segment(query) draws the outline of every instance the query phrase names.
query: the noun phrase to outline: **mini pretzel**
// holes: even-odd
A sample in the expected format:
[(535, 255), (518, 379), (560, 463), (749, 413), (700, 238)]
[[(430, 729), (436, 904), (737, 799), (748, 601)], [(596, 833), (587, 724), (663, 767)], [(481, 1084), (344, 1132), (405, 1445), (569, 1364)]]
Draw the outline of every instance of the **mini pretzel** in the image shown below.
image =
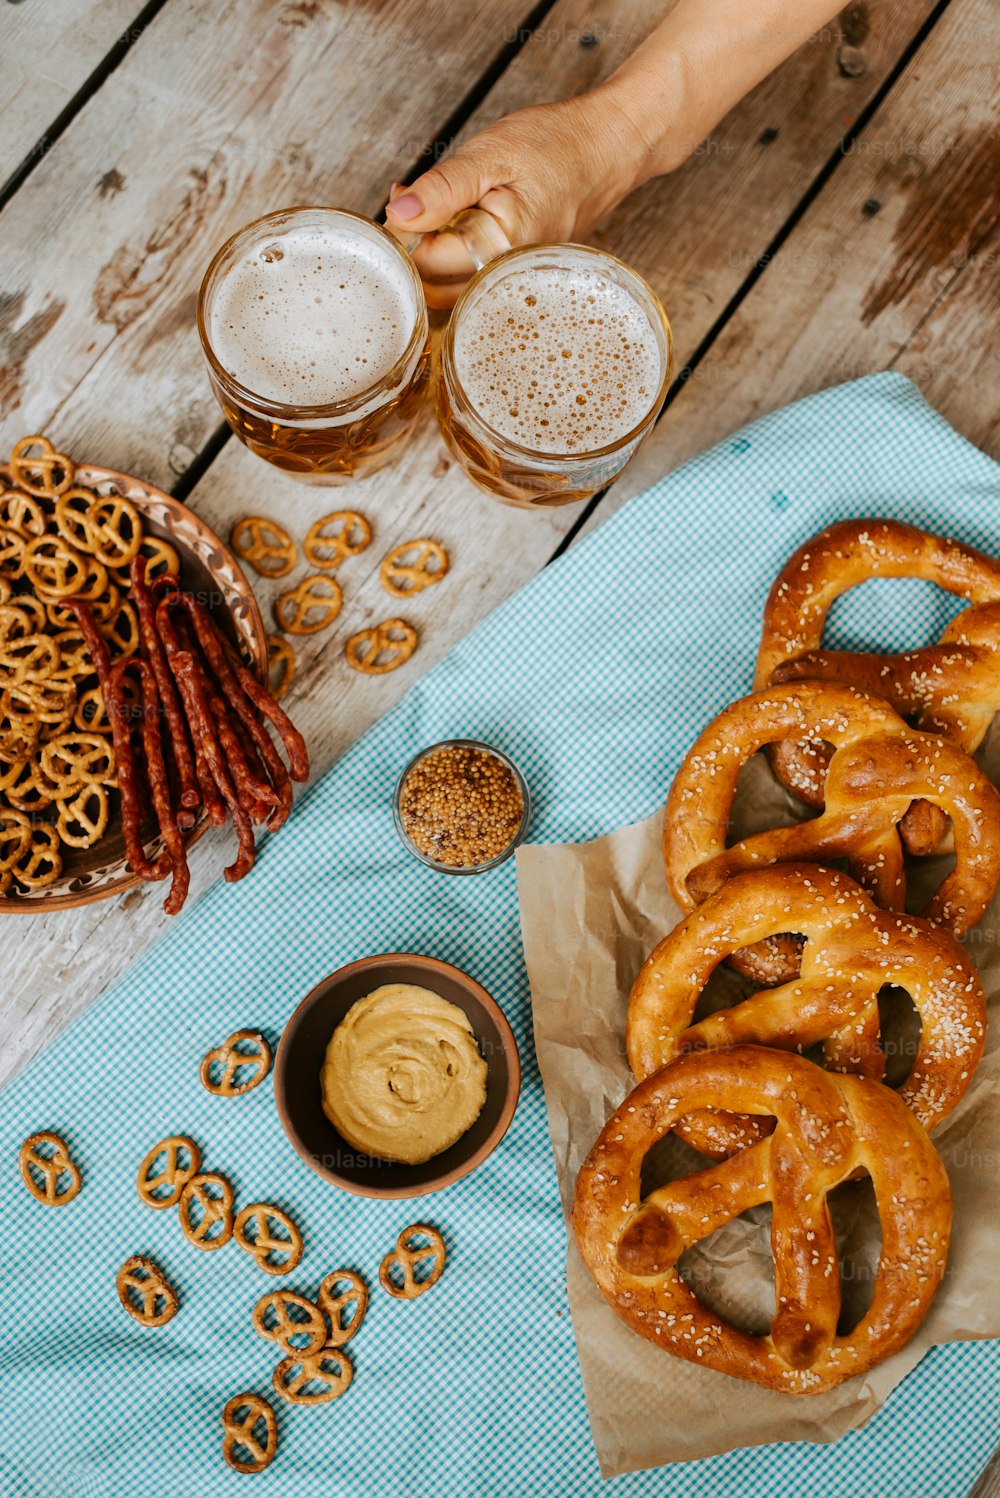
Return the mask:
[(31, 820), (22, 811), (0, 806), (0, 872), (5, 874), (12, 871), (30, 847), (32, 831)]
[[(572, 1216), (575, 1237), (585, 1264), (611, 1308), (633, 1330), (670, 1353), (763, 1386), (792, 1393), (820, 1393), (871, 1368), (900, 1349), (922, 1322), (944, 1273), (950, 1236), (951, 1202), (947, 1173), (929, 1137), (902, 1101), (888, 1088), (869, 1080), (827, 1073), (801, 1057), (756, 1046), (687, 1055), (642, 1081), (610, 1118), (578, 1174)], [(749, 1208), (771, 1201), (776, 1310), (768, 1336), (753, 1336), (737, 1329), (703, 1303), (675, 1269), (682, 1252)], [(774, 1132), (738, 1154), (642, 1195), (641, 1165), (650, 1148), (689, 1113), (720, 1106), (732, 1112), (775, 1118)], [(840, 1278), (827, 1194), (840, 1183), (862, 1173), (871, 1175), (881, 1226), (881, 1248), (870, 1308), (848, 1335), (836, 1335), (841, 1306)]]
[[(202, 1084), (207, 1090), (217, 1096), (230, 1097), (240, 1096), (252, 1089), (265, 1079), (270, 1068), (272, 1056), (270, 1045), (262, 1035), (250, 1029), (242, 1029), (230, 1035), (222, 1045), (209, 1051), (201, 1061), (199, 1073)], [(237, 1084), (235, 1079), (238, 1071), (249, 1067), (249, 1074)], [(216, 1075), (215, 1069), (221, 1065), (221, 1074)]]
[[(255, 1305), (252, 1315), (252, 1324), (259, 1335), (278, 1344), (286, 1353), (307, 1355), (321, 1351), (327, 1343), (328, 1331), (326, 1318), (319, 1307), (305, 1297), (283, 1288), (264, 1295)], [(294, 1340), (305, 1337), (304, 1343)], [(292, 1315), (293, 1311), (299, 1311), (298, 1317)]]
[(0, 525), (0, 575), (7, 581), (16, 581), (24, 574), (24, 559), (28, 541), (20, 532), (6, 525)]
[(291, 571), (296, 561), (296, 549), (290, 533), (276, 522), (266, 517), (252, 516), (239, 519), (231, 531), (230, 544), (240, 558), (250, 563), (261, 576), (272, 578), (281, 578)]
[(24, 548), (22, 567), (25, 576), (35, 589), (54, 600), (72, 596), (81, 596), (90, 569), (84, 556), (59, 535), (47, 534), (28, 542)]
[(309, 635), (326, 628), (336, 620), (342, 608), (343, 594), (339, 585), (332, 577), (314, 574), (307, 577), (290, 590), (279, 595), (273, 605), (274, 616), (279, 628), (292, 635)]
[(364, 551), (370, 544), (372, 537), (370, 523), (359, 512), (345, 510), (333, 512), (316, 521), (309, 529), (302, 549), (311, 565), (325, 571), (335, 570), (343, 561)]
[[(297, 1267), (303, 1251), (303, 1240), (298, 1228), (285, 1211), (267, 1204), (255, 1203), (243, 1208), (235, 1220), (234, 1233), (237, 1244), (249, 1254), (264, 1272), (274, 1275), (289, 1273)], [(284, 1227), (287, 1237), (278, 1236), (271, 1231), (272, 1222)]]
[(60, 660), (59, 648), (51, 636), (40, 634), (27, 634), (16, 638), (4, 637), (0, 643), (0, 684), (7, 686), (16, 686), (28, 681), (41, 681), (51, 676), (57, 668)]
[(381, 563), (380, 574), (383, 587), (394, 597), (405, 598), (440, 582), (449, 570), (449, 555), (438, 542), (427, 538), (402, 543), (388, 553)]
[[(179, 575), (180, 565), (177, 551), (170, 543), (158, 536), (146, 532), (141, 538), (138, 553), (147, 559), (146, 578), (148, 582), (161, 575)], [(126, 585), (129, 580), (126, 574), (122, 580)]]
[(108, 793), (103, 785), (87, 785), (68, 798), (56, 797), (57, 813), (56, 826), (59, 837), (64, 845), (76, 848), (88, 848), (97, 843), (107, 830), (109, 815)]
[(114, 769), (113, 748), (106, 738), (95, 731), (73, 731), (55, 736), (40, 751), (39, 760), (42, 770), (52, 781), (69, 787), (83, 784), (98, 785), (106, 784)]
[[(921, 913), (960, 936), (981, 918), (1000, 879), (1000, 794), (963, 750), (946, 740), (912, 730), (886, 703), (831, 684), (805, 681), (763, 691), (727, 707), (700, 736), (679, 769), (666, 806), (664, 852), (671, 895), (686, 912), (735, 873), (777, 862), (846, 858), (851, 875), (885, 908), (902, 909), (905, 892), (904, 859), (897, 827), (912, 800), (920, 796), (942, 807), (953, 821), (957, 861)], [(824, 812), (812, 820), (750, 836), (727, 849), (727, 828), (739, 771), (756, 749), (784, 738), (801, 739), (810, 733), (836, 746), (826, 777)], [(795, 966), (780, 969), (778, 979), (795, 977)]]
[(34, 435), (22, 438), (13, 447), (9, 465), (11, 474), (18, 487), (35, 497), (54, 499), (71, 485), (74, 477), (74, 466), (68, 457), (56, 451), (50, 441), (43, 436)]
[(45, 887), (55, 882), (62, 874), (62, 860), (57, 832), (53, 827), (43, 824), (34, 826), (29, 848), (13, 867), (12, 872), (14, 879), (23, 886), (30, 889)]
[[(195, 1141), (188, 1136), (175, 1135), (159, 1140), (144, 1157), (137, 1174), (137, 1191), (140, 1198), (146, 1205), (156, 1210), (168, 1208), (178, 1204), (185, 1186), (199, 1171), (201, 1163), (201, 1152)], [(165, 1161), (160, 1169), (155, 1169), (161, 1155)]]
[[(446, 1251), (443, 1239), (436, 1229), (428, 1225), (417, 1223), (403, 1229), (396, 1241), (395, 1249), (383, 1258), (379, 1271), (379, 1279), (383, 1288), (393, 1297), (411, 1300), (429, 1290), (440, 1278), (445, 1267)], [(431, 1260), (430, 1273), (418, 1281), (416, 1277), (416, 1265)], [(391, 1276), (391, 1271), (397, 1268), (402, 1272), (403, 1283), (401, 1287)], [(423, 1236), (430, 1241), (424, 1246), (413, 1245), (412, 1239)]]
[(350, 1270), (337, 1270), (326, 1276), (320, 1286), (317, 1296), (318, 1303), (328, 1318), (330, 1328), (328, 1342), (330, 1346), (341, 1346), (354, 1336), (363, 1321), (368, 1306), (368, 1291), (364, 1280), (356, 1273)]
[[(272, 1381), (276, 1392), (289, 1402), (300, 1405), (313, 1406), (331, 1402), (345, 1393), (353, 1378), (353, 1366), (345, 1353), (335, 1347), (327, 1347), (316, 1353), (294, 1353), (279, 1361), (273, 1372)], [(323, 1384), (318, 1391), (305, 1392), (307, 1385)]]
[(295, 654), (290, 644), (281, 635), (269, 634), (267, 638), (268, 656), (268, 681), (272, 695), (276, 701), (282, 698), (293, 680), (295, 672)]
[[(976, 969), (947, 930), (912, 917), (882, 910), (845, 875), (810, 864), (786, 864), (734, 876), (663, 939), (643, 965), (630, 994), (627, 1031), (629, 1062), (640, 1080), (689, 1051), (744, 1043), (799, 1051), (821, 1042), (827, 1068), (883, 1080), (885, 1071), (878, 997), (887, 984), (907, 991), (922, 1022), (915, 1060), (898, 1094), (929, 1132), (962, 1100), (983, 1051), (986, 1024), (985, 995)], [(761, 991), (692, 1024), (695, 1007), (714, 969), (735, 951), (787, 930), (805, 937), (798, 981)], [(686, 1115), (677, 1132), (704, 1154), (727, 1154), (767, 1132), (757, 1120), (737, 1120), (716, 1112)]]
[[(227, 1244), (234, 1232), (233, 1213), (234, 1191), (226, 1177), (213, 1172), (202, 1172), (191, 1177), (183, 1187), (179, 1200), (178, 1213), (183, 1234), (194, 1246), (205, 1251), (213, 1251)], [(202, 1216), (195, 1222), (193, 1209), (197, 1202)], [(218, 1232), (211, 1236), (217, 1226)]]
[(53, 784), (44, 774), (36, 759), (32, 757), (22, 762), (20, 772), (15, 776), (4, 777), (9, 781), (5, 788), (7, 803), (19, 812), (32, 814), (43, 810), (53, 804), (61, 787)]
[(418, 644), (417, 630), (405, 621), (397, 618), (388, 620), (355, 633), (346, 641), (344, 653), (349, 667), (363, 674), (386, 674), (405, 664), (413, 654)]
[(88, 517), (88, 539), (90, 544), (83, 549), (90, 551), (106, 568), (125, 568), (138, 553), (142, 537), (141, 521), (137, 511), (129, 500), (119, 495), (110, 494), (97, 497), (93, 502)]
[[(74, 1161), (70, 1158), (67, 1146), (62, 1137), (52, 1131), (39, 1131), (27, 1138), (20, 1147), (18, 1159), (21, 1176), (29, 1192), (37, 1201), (50, 1206), (64, 1205), (76, 1198), (81, 1186), (81, 1173)], [(68, 1176), (69, 1184), (63, 1184)]]
[[(256, 1473), (266, 1469), (274, 1458), (278, 1441), (276, 1415), (273, 1408), (266, 1400), (252, 1393), (245, 1393), (234, 1396), (226, 1404), (222, 1414), (224, 1459), (231, 1468), (242, 1474)], [(239, 1450), (247, 1454), (240, 1457)]]
[(33, 498), (17, 489), (6, 489), (0, 495), (0, 524), (28, 537), (41, 535), (45, 532), (47, 525), (46, 515), (40, 504)]
[(100, 622), (100, 632), (108, 643), (116, 657), (131, 657), (139, 651), (140, 641), (138, 618), (134, 605), (129, 600), (123, 600), (114, 615)]
[(178, 1308), (178, 1298), (176, 1292), (153, 1261), (144, 1256), (130, 1256), (120, 1268), (116, 1277), (116, 1285), (120, 1302), (128, 1314), (143, 1326), (156, 1327), (164, 1324), (173, 1318)]
[[(756, 686), (804, 677), (835, 681), (887, 698), (900, 714), (911, 718), (921, 730), (946, 734), (971, 753), (979, 746), (1000, 704), (1000, 562), (970, 547), (891, 520), (863, 519), (840, 522), (807, 541), (789, 560), (776, 579), (765, 607), (763, 631), (755, 678)], [(900, 655), (822, 651), (822, 634), (834, 599), (872, 577), (917, 576), (975, 604), (949, 623), (938, 645)], [(788, 740), (771, 748), (770, 757), (776, 775), (787, 788), (810, 805), (822, 808), (822, 781), (832, 750), (812, 737), (798, 744)], [(914, 853), (929, 853), (947, 829), (944, 814), (923, 802), (900, 826), (905, 845)]]

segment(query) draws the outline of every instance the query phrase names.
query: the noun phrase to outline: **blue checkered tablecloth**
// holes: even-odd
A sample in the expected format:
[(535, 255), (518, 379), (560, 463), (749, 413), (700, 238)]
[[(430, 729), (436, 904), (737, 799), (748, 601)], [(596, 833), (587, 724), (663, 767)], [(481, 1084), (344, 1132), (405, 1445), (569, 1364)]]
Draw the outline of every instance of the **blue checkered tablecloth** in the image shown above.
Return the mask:
[[(662, 801), (681, 755), (706, 720), (749, 685), (763, 599), (772, 576), (794, 546), (828, 520), (867, 512), (908, 519), (997, 551), (1000, 469), (949, 428), (904, 378), (886, 373), (820, 394), (754, 424), (654, 486), (517, 595), (457, 647), (315, 785), (244, 884), (214, 887), (167, 936), (0, 1096), (0, 1493), (7, 1498), (211, 1498), (244, 1490), (222, 1461), (220, 1411), (228, 1396), (246, 1387), (267, 1394), (274, 1353), (251, 1329), (248, 1312), (269, 1282), (236, 1247), (203, 1255), (182, 1239), (174, 1212), (149, 1212), (135, 1195), (135, 1169), (153, 1140), (179, 1129), (199, 1139), (206, 1166), (229, 1174), (241, 1200), (277, 1200), (305, 1227), (306, 1254), (289, 1284), (308, 1293), (332, 1267), (357, 1266), (370, 1280), (401, 1225), (425, 1215), (446, 1233), (450, 1265), (436, 1290), (414, 1304), (391, 1302), (376, 1286), (367, 1321), (351, 1346), (356, 1381), (343, 1400), (319, 1410), (279, 1406), (280, 1447), (273, 1466), (251, 1481), (257, 1498), (356, 1498), (414, 1493), (445, 1498), (580, 1498), (601, 1492), (628, 1498), (768, 1498), (791, 1492), (815, 1498), (952, 1498), (967, 1493), (997, 1440), (1000, 1352), (995, 1344), (954, 1344), (931, 1353), (868, 1426), (831, 1446), (770, 1446), (601, 1482), (588, 1428), (564, 1285), (565, 1238), (531, 1038), (529, 997), (518, 932), (514, 862), (474, 880), (435, 875), (403, 854), (391, 824), (390, 797), (399, 766), (420, 746), (449, 735), (480, 736), (506, 749), (524, 769), (535, 799), (533, 841), (584, 840), (650, 814)], [(306, 1169), (280, 1131), (269, 1082), (236, 1102), (209, 1097), (198, 1083), (198, 1058), (237, 1026), (259, 1026), (276, 1042), (288, 1013), (320, 976), (365, 953), (404, 949), (426, 952), (465, 967), (491, 989), (514, 1025), (526, 1070), (520, 1107), (505, 1143), (473, 1176), (421, 1204), (368, 1201), (339, 1193)], [(832, 640), (899, 647), (931, 636), (949, 612), (940, 594), (918, 583), (878, 581), (836, 607)], [(49, 1211), (28, 1198), (16, 1172), (19, 1141), (39, 1127), (61, 1131), (84, 1170), (83, 1192), (69, 1208)], [(181, 1311), (165, 1329), (142, 1330), (118, 1307), (113, 1276), (128, 1253), (153, 1255), (182, 1294)], [(5, 928), (7, 940), (29, 939), (28, 920)]]

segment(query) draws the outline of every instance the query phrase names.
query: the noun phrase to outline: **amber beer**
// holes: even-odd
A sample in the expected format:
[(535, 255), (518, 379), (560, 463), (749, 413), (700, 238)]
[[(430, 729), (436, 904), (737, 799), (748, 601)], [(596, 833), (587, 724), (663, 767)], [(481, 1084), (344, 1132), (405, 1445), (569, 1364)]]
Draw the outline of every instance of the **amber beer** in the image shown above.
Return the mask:
[(510, 250), (481, 269), (461, 295), (442, 343), (436, 412), (447, 445), (475, 483), (506, 501), (528, 507), (552, 506), (591, 496), (618, 475), (652, 427), (665, 399), (672, 371), (672, 338), (666, 314), (650, 286), (614, 256), (579, 245), (542, 245)]
[(303, 208), (269, 214), (245, 227), (221, 248), (206, 273), (199, 298), (198, 325), (212, 384), (230, 426), (251, 451), (307, 483), (333, 486), (374, 471), (393, 459), (415, 424), (429, 379), (428, 320), (420, 279), (409, 256), (384, 229), (364, 217), (345, 210)]

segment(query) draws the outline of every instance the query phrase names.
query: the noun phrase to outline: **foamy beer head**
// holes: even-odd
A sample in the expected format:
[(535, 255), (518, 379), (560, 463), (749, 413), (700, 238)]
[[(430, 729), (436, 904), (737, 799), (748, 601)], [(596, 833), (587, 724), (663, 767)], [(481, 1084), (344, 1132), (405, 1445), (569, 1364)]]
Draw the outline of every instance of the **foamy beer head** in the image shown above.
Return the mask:
[(338, 483), (383, 465), (413, 427), (428, 379), (427, 316), (419, 277), (410, 258), (385, 230), (359, 215), (342, 210), (305, 208), (271, 214), (245, 227), (218, 252), (204, 279), (199, 303), (199, 329), (214, 389), (234, 432), (260, 456), (313, 483)]
[(638, 429), (663, 397), (669, 353), (661, 312), (638, 277), (596, 252), (567, 247), (551, 255), (518, 253), (472, 287), (457, 313), (452, 348), (455, 375), (471, 407), (493, 431), (532, 454), (560, 456), (591, 454), (618, 443)]

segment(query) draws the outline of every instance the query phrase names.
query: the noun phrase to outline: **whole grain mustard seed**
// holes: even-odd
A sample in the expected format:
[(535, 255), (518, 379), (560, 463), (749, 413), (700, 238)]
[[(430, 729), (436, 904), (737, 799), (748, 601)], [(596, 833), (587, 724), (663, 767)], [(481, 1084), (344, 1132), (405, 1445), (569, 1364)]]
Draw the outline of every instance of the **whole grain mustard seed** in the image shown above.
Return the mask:
[(419, 761), (406, 775), (399, 794), (399, 813), (402, 827), (414, 846), (426, 857), (446, 867), (472, 868), (497, 858), (509, 849), (519, 833), (525, 804), (519, 784), (508, 765), (488, 751), (453, 744), (434, 751)]

